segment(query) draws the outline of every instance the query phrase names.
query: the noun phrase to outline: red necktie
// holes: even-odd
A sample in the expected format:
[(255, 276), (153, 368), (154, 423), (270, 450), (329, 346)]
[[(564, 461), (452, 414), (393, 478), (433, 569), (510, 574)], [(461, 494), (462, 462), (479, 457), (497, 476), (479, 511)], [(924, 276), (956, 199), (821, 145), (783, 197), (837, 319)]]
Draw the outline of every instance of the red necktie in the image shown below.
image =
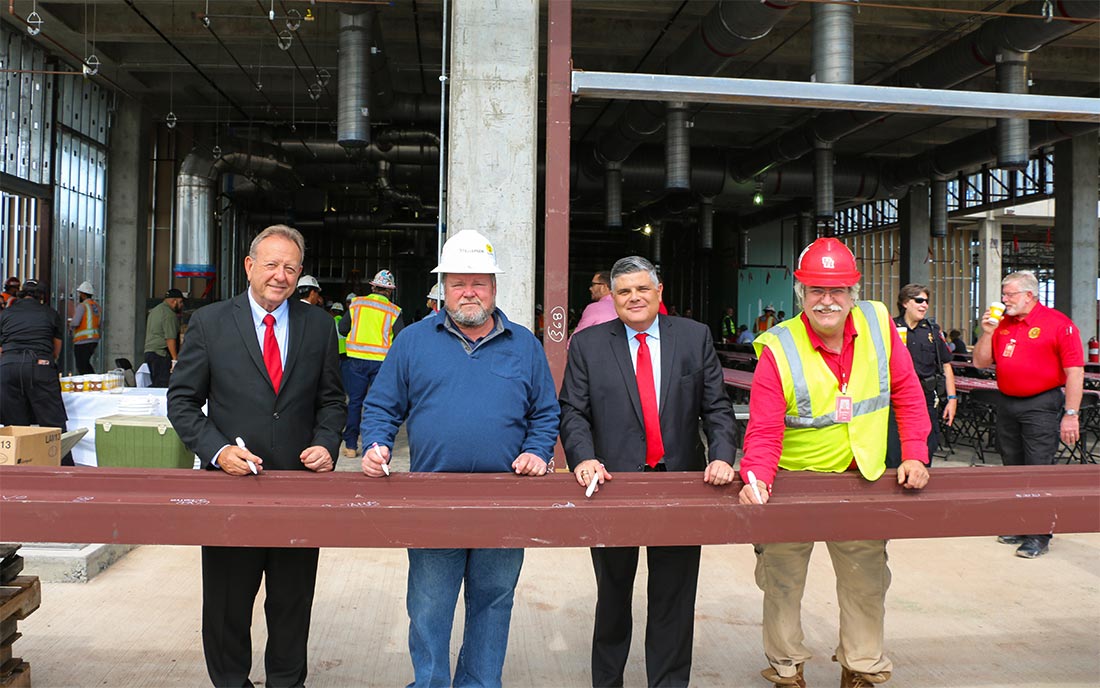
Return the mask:
[(275, 392), (278, 393), (283, 372), (279, 347), (274, 331), (275, 319), (273, 315), (267, 313), (263, 320), (266, 330), (264, 337), (263, 358)]
[(636, 378), (643, 415), (646, 434), (646, 464), (651, 468), (655, 467), (664, 454), (664, 450), (660, 427), (657, 400), (650, 351), (646, 341), (647, 335), (643, 333), (634, 336), (639, 342), (636, 370)]

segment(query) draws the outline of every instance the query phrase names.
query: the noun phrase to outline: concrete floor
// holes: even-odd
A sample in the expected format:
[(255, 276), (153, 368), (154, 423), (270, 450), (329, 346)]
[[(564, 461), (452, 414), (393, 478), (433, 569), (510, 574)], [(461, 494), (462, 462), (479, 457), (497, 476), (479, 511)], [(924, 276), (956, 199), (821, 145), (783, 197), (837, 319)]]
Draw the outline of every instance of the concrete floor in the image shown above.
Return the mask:
[[(888, 599), (887, 648), (895, 664), (893, 687), (1100, 686), (1100, 534), (1057, 535), (1049, 555), (1034, 561), (1021, 559), (991, 537), (892, 541), (890, 548), (893, 583)], [(31, 663), (34, 686), (128, 686), (207, 685), (199, 627), (200, 596), (198, 547), (142, 546), (87, 584), (45, 583), (41, 608), (21, 624), (15, 653)], [(310, 644), (310, 686), (401, 686), (412, 680), (404, 605), (406, 558), (404, 550), (322, 549)], [(594, 584), (588, 551), (581, 549), (529, 549), (518, 589), (504, 682), (510, 686), (550, 687), (587, 685)], [(757, 675), (765, 665), (760, 644), (761, 594), (753, 582), (754, 555), (747, 544), (704, 548), (696, 616), (693, 686), (771, 686)], [(816, 654), (805, 670), (810, 686), (836, 686), (840, 670), (829, 659), (836, 641), (837, 611), (831, 565), (825, 548), (818, 546), (813, 557), (803, 613), (807, 645)], [(643, 656), (645, 564), (635, 586), (636, 633), (626, 677), (627, 686), (645, 685)], [(261, 592), (255, 611), (253, 680), (262, 683), (264, 632)], [(461, 634), (461, 608), (452, 650), (456, 657)], [(395, 467), (407, 466), (407, 452), (395, 455)], [(355, 460), (344, 460), (342, 470), (357, 470)]]

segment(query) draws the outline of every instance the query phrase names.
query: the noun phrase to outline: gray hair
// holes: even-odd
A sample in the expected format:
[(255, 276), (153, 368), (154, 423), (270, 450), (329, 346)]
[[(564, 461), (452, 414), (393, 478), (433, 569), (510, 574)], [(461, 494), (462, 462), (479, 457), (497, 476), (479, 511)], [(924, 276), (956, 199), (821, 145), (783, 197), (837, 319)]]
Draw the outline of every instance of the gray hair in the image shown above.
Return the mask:
[(299, 250), (301, 258), (301, 261), (304, 265), (305, 253), (305, 241), (303, 235), (297, 230), (286, 225), (279, 224), (270, 226), (259, 233), (251, 242), (248, 255), (255, 261), (257, 257), (257, 249), (259, 244), (264, 240), (270, 237), (275, 236), (280, 237), (295, 243)]
[[(798, 307), (801, 309), (805, 298), (805, 291), (806, 285), (795, 279), (794, 284), (794, 290)], [(861, 291), (859, 282), (855, 284), (847, 287), (849, 297), (854, 302), (859, 300)]]
[(647, 272), (654, 286), (658, 286), (660, 283), (655, 267), (650, 261), (640, 256), (628, 256), (615, 262), (611, 270), (611, 275), (610, 286), (613, 291), (616, 279), (620, 276), (638, 272)]
[(1011, 283), (1017, 285), (1021, 290), (1030, 292), (1037, 299), (1039, 290), (1037, 277), (1033, 272), (1025, 270), (1011, 273), (1004, 278), (1001, 283), (1002, 287)]

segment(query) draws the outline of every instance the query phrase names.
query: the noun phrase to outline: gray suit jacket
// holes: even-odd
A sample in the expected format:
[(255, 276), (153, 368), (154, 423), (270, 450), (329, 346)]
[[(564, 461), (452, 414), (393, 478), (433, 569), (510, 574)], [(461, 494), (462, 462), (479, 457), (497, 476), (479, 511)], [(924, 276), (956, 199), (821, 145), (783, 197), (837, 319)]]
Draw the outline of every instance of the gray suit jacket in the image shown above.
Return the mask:
[[(642, 471), (645, 466), (645, 432), (639, 395), (623, 323), (618, 319), (578, 332), (572, 340), (559, 401), (562, 411), (560, 434), (570, 468), (584, 460), (598, 458), (611, 471)], [(707, 462), (699, 433), (699, 422), (702, 418), (711, 458), (735, 463), (735, 448), (733, 418), (720, 366), (707, 326), (688, 319), (663, 315), (658, 317), (661, 339), (661, 380), (659, 394), (660, 423), (665, 453), (664, 461), (669, 471), (703, 471)]]
[[(336, 461), (346, 414), (346, 403), (339, 370), (336, 335), (331, 317), (321, 309), (293, 299), (289, 301), (287, 356), (279, 393), (275, 392), (262, 358), (247, 295), (243, 293), (229, 300), (203, 307), (193, 314), (176, 367), (172, 375), (167, 398), (168, 416), (184, 444), (198, 455), (205, 468), (224, 445), (232, 445), (238, 436), (245, 440), (249, 450), (264, 460), (264, 469), (288, 470), (305, 469), (298, 457), (303, 449), (315, 445), (324, 446)], [(200, 407), (208, 403), (208, 413), (204, 415)]]

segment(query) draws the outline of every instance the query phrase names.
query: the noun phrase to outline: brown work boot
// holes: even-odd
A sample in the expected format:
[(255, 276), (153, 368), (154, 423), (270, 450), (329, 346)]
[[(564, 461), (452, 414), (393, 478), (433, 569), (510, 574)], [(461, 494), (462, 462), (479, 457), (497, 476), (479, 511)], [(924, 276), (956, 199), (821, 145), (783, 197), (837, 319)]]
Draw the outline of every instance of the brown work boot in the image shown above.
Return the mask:
[(762, 677), (778, 686), (791, 686), (799, 688), (806, 688), (806, 684), (803, 674), (803, 664), (796, 665), (797, 672), (795, 676), (791, 677), (784, 677), (780, 676), (775, 668), (770, 666), (761, 672)]
[(842, 666), (840, 685), (841, 688), (869, 688), (874, 685), (884, 683), (889, 680), (892, 672), (881, 672), (873, 674), (868, 674), (856, 672)]
[(357, 452), (355, 448), (346, 447), (341, 451), (345, 457), (354, 458), (358, 456)]

